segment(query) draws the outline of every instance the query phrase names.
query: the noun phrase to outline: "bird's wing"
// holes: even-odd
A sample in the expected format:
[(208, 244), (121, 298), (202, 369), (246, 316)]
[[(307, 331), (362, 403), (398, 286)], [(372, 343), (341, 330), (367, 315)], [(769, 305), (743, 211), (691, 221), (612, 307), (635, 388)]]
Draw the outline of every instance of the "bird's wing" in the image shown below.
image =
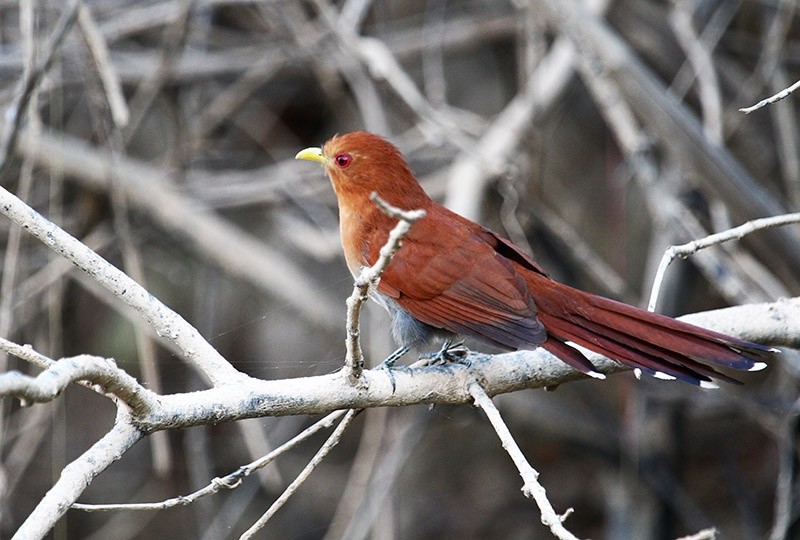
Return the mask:
[(546, 341), (546, 331), (537, 317), (537, 308), (524, 279), (500, 250), (509, 249), (491, 233), (470, 223), (449, 224), (444, 230), (435, 219), (423, 219), (416, 223), (384, 274), (378, 286), (380, 292), (392, 298), (415, 318), (429, 325), (492, 342), (501, 347), (510, 349), (533, 348)]

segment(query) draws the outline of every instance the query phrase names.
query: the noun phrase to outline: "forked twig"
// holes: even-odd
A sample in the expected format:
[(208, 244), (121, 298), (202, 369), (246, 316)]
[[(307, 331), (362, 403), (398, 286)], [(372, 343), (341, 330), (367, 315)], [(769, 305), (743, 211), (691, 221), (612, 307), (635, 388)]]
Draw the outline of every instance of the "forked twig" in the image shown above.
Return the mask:
[(424, 210), (402, 210), (391, 205), (379, 197), (377, 193), (373, 193), (370, 198), (385, 214), (399, 220), (390, 233), (385, 245), (380, 250), (378, 259), (372, 266), (363, 268), (355, 281), (353, 291), (346, 301), (347, 308), (346, 327), (347, 334), (345, 367), (348, 378), (352, 381), (356, 381), (360, 376), (364, 366), (363, 354), (360, 344), (360, 334), (359, 323), (361, 308), (372, 290), (377, 286), (381, 276), (388, 266), (392, 258), (400, 248), (403, 240), (414, 223), (426, 215)]
[(354, 409), (348, 411), (345, 417), (312, 459), (295, 479), (265, 513), (246, 531), (241, 535), (240, 539), (244, 540), (252, 538), (283, 505), (297, 490), (326, 456), (338, 443), (345, 430), (349, 425), (353, 419), (360, 411)]
[(663, 281), (668, 267), (674, 259), (679, 258), (684, 259), (702, 249), (736, 239), (740, 239), (753, 232), (767, 228), (800, 222), (800, 212), (752, 220), (731, 229), (710, 235), (706, 237), (683, 244), (670, 246), (664, 253), (657, 269), (647, 309), (651, 312), (655, 310)]
[(329, 414), (282, 445), (258, 459), (223, 477), (214, 478), (211, 482), (202, 488), (190, 494), (156, 502), (144, 503), (98, 504), (88, 504), (74, 503), (71, 508), (90, 512), (120, 510), (159, 510), (188, 505), (205, 496), (213, 494), (225, 489), (234, 489), (240, 485), (243, 479), (272, 462), (281, 455), (294, 448), (300, 443), (306, 440), (319, 431), (332, 425), (335, 420), (344, 415), (346, 411), (340, 410)]

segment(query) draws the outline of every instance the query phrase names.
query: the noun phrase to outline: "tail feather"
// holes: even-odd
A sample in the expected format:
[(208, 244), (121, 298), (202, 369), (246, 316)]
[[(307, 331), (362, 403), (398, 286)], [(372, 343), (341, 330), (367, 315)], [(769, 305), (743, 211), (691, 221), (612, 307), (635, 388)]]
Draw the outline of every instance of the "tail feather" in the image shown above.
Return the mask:
[(735, 383), (740, 382), (706, 363), (741, 370), (754, 370), (762, 368), (773, 349), (696, 326), (551, 282), (545, 294), (536, 295), (540, 318), (548, 332), (548, 339), (543, 346), (564, 361), (585, 372), (589, 369), (586, 358), (581, 354), (577, 357), (565, 348), (572, 348), (564, 342), (569, 341), (632, 367), (656, 376), (675, 378), (698, 385), (706, 385), (714, 379)]
[(624, 330), (629, 325), (640, 325), (647, 322), (649, 330), (646, 339), (652, 343), (664, 347), (673, 348), (676, 334), (681, 336), (687, 347), (686, 354), (698, 359), (704, 359), (726, 367), (741, 370), (751, 370), (757, 361), (769, 359), (774, 350), (770, 347), (754, 343), (682, 322), (660, 314), (649, 312), (605, 298), (585, 293), (587, 298), (602, 316), (601, 320)]
[(559, 339), (549, 335), (548, 338), (541, 346), (563, 361), (579, 371), (596, 377), (600, 375), (596, 370), (595, 366), (578, 350), (568, 345)]
[[(545, 324), (553, 335), (570, 341), (627, 365), (644, 370), (652, 375), (664, 374), (694, 384), (699, 384), (703, 381), (709, 382), (714, 378), (733, 383), (739, 382), (709, 366), (695, 361), (679, 352), (663, 349), (648, 343), (644, 340), (602, 325), (596, 324), (584, 319), (579, 323), (572, 320), (547, 317)], [(676, 343), (675, 349), (680, 349), (680, 344)]]

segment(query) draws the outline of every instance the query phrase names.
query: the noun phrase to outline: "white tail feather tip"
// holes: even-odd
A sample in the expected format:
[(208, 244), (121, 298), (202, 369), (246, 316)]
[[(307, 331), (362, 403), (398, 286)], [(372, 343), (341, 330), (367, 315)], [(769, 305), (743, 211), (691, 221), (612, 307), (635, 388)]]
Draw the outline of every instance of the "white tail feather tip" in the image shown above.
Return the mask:
[(654, 371), (653, 376), (658, 379), (665, 380), (669, 381), (676, 380), (676, 377), (662, 372), (655, 372)]
[(642, 370), (639, 368), (635, 368), (633, 371), (635, 376), (637, 380), (641, 380), (642, 374)]
[(753, 366), (746, 371), (748, 371), (752, 372), (756, 371), (760, 371), (766, 368), (767, 364), (764, 362), (755, 362)]
[(718, 389), (719, 387), (720, 386), (712, 381), (700, 381), (700, 386), (701, 388), (712, 389)]
[(607, 377), (603, 374), (595, 371), (589, 371), (591, 372), (586, 372), (586, 375), (593, 378), (601, 380), (605, 380), (606, 378)]

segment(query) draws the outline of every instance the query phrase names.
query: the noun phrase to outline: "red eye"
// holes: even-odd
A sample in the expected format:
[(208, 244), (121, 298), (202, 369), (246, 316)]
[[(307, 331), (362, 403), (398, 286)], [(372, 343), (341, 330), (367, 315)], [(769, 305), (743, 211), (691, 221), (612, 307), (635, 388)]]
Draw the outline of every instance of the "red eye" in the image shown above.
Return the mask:
[(337, 165), (341, 168), (346, 168), (351, 164), (352, 160), (352, 156), (347, 153), (341, 153), (336, 155), (334, 159)]

